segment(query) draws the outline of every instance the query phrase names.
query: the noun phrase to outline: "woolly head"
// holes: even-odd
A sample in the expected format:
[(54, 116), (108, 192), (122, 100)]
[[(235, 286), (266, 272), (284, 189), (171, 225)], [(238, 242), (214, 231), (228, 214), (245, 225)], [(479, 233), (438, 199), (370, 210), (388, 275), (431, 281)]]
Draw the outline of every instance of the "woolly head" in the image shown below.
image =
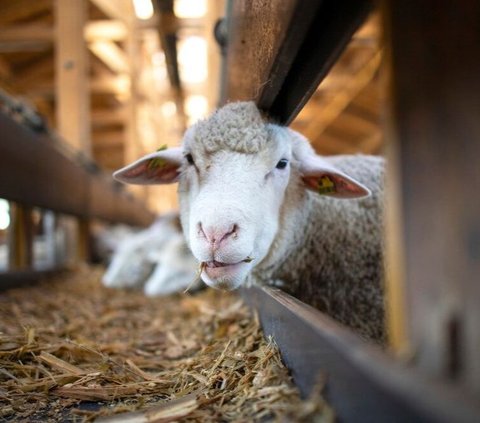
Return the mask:
[(318, 194), (341, 198), (357, 198), (369, 195), (368, 189), (332, 166), (314, 153), (307, 140), (294, 131), (264, 121), (255, 105), (249, 102), (227, 104), (207, 119), (199, 122), (187, 130), (181, 147), (167, 149), (148, 155), (113, 174), (116, 179), (126, 183), (143, 184), (159, 184), (179, 182), (180, 215), (185, 236), (194, 256), (203, 264), (201, 277), (208, 285), (222, 289), (235, 289), (243, 283), (252, 269), (264, 260), (280, 237), (282, 217), (295, 214), (295, 208), (302, 205), (295, 199), (305, 198), (305, 190), (312, 190)]

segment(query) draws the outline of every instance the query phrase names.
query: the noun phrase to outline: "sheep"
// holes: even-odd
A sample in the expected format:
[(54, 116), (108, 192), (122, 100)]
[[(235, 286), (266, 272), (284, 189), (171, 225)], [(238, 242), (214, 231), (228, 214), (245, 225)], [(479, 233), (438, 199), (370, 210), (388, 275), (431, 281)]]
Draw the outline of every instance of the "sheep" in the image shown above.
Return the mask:
[(185, 132), (182, 146), (165, 149), (149, 154), (114, 173), (114, 178), (124, 183), (143, 184), (162, 184), (178, 182), (181, 224), (188, 244), (193, 254), (202, 265), (201, 277), (206, 284), (218, 289), (231, 290), (245, 284), (276, 285), (358, 331), (362, 336), (382, 342), (384, 337), (382, 222), (384, 158), (363, 155), (322, 157), (315, 154), (307, 139), (291, 129), (266, 121), (253, 102), (238, 102), (225, 105), (208, 118), (197, 122)]
[(119, 244), (108, 268), (102, 279), (103, 284), (108, 287), (125, 288), (139, 288), (143, 286), (144, 292), (147, 296), (167, 295), (176, 292), (182, 291), (194, 282), (197, 266), (197, 262), (189, 251), (180, 228), (178, 214), (172, 213), (158, 218), (152, 226), (145, 230), (131, 236)]

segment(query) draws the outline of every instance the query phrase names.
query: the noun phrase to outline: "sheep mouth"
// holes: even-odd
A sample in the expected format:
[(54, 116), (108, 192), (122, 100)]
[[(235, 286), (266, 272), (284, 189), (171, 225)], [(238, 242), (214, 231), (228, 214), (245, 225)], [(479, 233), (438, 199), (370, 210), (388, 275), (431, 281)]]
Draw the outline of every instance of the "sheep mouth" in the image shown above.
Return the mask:
[(254, 259), (248, 256), (247, 258), (236, 263), (225, 263), (213, 260), (214, 261), (210, 261), (204, 262), (206, 264), (204, 264), (206, 268), (216, 268), (227, 267), (237, 265), (243, 263), (250, 263)]

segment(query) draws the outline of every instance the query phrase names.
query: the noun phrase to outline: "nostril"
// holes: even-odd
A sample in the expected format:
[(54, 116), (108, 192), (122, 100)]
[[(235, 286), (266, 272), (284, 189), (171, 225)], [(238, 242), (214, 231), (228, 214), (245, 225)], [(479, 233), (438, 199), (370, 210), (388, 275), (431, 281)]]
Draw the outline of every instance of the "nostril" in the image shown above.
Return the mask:
[(231, 235), (233, 239), (236, 239), (238, 236), (238, 228), (237, 224), (234, 224), (232, 229), (230, 233), (226, 236)]
[(230, 237), (237, 240), (239, 228), (237, 224), (234, 224), (226, 226), (208, 226), (204, 228), (200, 221), (197, 225), (197, 234), (202, 237), (206, 240), (212, 245), (219, 244), (223, 241)]
[(204, 238), (208, 238), (207, 237), (203, 229), (202, 224), (203, 223), (199, 222), (197, 224), (197, 234), (204, 237)]

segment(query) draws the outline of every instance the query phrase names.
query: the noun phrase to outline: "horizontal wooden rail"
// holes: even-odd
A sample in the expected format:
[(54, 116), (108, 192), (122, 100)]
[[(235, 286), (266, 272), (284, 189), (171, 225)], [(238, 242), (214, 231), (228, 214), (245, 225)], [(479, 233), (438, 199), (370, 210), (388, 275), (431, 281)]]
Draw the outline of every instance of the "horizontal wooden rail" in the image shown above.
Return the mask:
[(469, 398), (467, 393), (440, 381), (429, 380), (414, 370), (392, 359), (378, 348), (367, 343), (350, 331), (318, 311), (277, 289), (253, 287), (244, 290), (243, 294), (248, 304), (257, 310), (266, 336), (272, 335), (280, 350), (283, 358), (302, 394), (306, 396), (310, 394), (318, 382), (326, 379), (325, 396), (334, 408), (340, 421), (360, 423), (387, 422), (391, 423), (398, 422), (478, 422), (480, 418), (480, 404)]
[(60, 268), (55, 268), (47, 270), (19, 270), (3, 272), (0, 272), (0, 291), (15, 288), (22, 287), (37, 283), (40, 281), (51, 277), (57, 275), (66, 270), (66, 269), (62, 267)]
[(62, 146), (58, 141), (43, 133), (38, 133), (18, 123), (4, 113), (0, 112), (0, 129), (2, 139), (0, 143), (0, 197), (26, 205), (39, 207), (84, 218), (97, 218), (111, 222), (120, 222), (132, 225), (145, 226), (151, 223), (155, 216), (142, 204), (91, 163), (76, 157)]

